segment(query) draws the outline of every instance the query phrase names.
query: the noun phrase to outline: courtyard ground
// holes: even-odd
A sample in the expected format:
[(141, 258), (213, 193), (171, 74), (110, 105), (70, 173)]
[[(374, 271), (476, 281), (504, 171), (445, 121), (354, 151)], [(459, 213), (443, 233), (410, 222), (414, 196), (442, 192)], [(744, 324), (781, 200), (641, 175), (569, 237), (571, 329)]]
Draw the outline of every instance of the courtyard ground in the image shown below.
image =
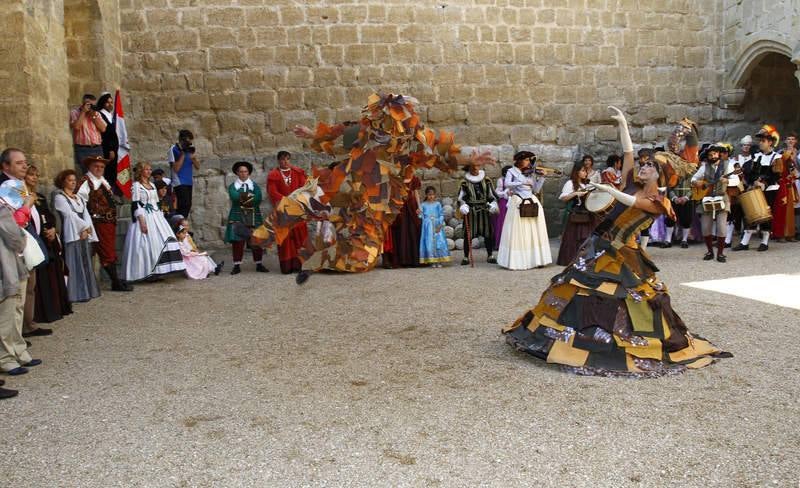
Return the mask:
[[(487, 264), (479, 250), (476, 268), (377, 270), (363, 275), (315, 275), (304, 287), (296, 287), (293, 276), (281, 276), (273, 259), (269, 275), (254, 273), (250, 262), (238, 276), (222, 275), (199, 283), (173, 277), (165, 282), (139, 285), (129, 294), (105, 292), (100, 299), (75, 306), (75, 314), (54, 325), (55, 336), (34, 339), (32, 354), (45, 362), (25, 376), (6, 379), (8, 387), (21, 390), (18, 398), (0, 403), (0, 485), (13, 487), (354, 486), (798, 486), (800, 478), (800, 366), (800, 320), (797, 310), (680, 284), (740, 276), (794, 273), (794, 294), (800, 302), (800, 244), (773, 244), (769, 252), (729, 253), (728, 264), (701, 261), (701, 247), (650, 250), (672, 292), (674, 307), (692, 330), (734, 354), (734, 358), (683, 375), (644, 380), (574, 376), (511, 349), (499, 331), (535, 302), (558, 267), (512, 273)], [(757, 286), (771, 287), (770, 278)]]

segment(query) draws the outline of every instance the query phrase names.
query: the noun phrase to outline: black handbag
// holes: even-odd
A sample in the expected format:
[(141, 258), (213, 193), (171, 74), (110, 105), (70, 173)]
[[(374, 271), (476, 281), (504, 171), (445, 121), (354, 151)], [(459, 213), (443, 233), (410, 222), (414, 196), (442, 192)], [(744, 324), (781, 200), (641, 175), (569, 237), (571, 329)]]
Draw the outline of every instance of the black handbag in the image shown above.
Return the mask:
[(519, 211), (520, 217), (525, 218), (533, 218), (538, 217), (539, 209), (538, 203), (534, 202), (532, 198), (524, 198), (519, 206)]

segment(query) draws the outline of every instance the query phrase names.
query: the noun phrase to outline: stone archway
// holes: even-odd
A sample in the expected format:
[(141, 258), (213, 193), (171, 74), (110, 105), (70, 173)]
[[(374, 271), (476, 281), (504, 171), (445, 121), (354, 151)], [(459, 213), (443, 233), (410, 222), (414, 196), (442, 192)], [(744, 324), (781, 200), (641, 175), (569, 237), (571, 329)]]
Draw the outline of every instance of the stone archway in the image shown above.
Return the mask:
[(795, 76), (797, 66), (791, 62), (790, 58), (784, 54), (772, 52), (761, 56), (748, 71), (748, 78), (742, 81), (742, 86), (746, 93), (741, 108), (745, 121), (757, 123), (771, 123), (777, 126), (781, 133), (800, 130), (800, 85)]

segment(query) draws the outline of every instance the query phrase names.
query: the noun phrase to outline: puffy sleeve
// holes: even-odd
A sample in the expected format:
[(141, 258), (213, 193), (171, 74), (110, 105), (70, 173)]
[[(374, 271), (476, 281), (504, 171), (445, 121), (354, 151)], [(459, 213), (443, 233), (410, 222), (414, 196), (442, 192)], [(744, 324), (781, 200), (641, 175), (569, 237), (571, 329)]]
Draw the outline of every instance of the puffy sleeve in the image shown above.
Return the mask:
[(131, 193), (131, 200), (133, 215), (134, 219), (144, 215), (145, 211), (143, 207), (144, 188), (142, 186), (139, 182), (134, 182), (132, 186)]
[(435, 212), (436, 214), (436, 227), (444, 225), (444, 217), (443, 208), (440, 202), (436, 202)]
[(571, 199), (570, 194), (574, 192), (574, 186), (572, 180), (567, 180), (564, 184), (562, 188), (561, 193), (559, 196), (559, 200), (566, 201)]
[(55, 209), (61, 215), (62, 231), (62, 238), (65, 243), (73, 242), (79, 239), (79, 235), (81, 228), (81, 221), (72, 209), (67, 199), (67, 197), (60, 193), (57, 193), (54, 197), (53, 202)]
[(505, 186), (503, 178), (498, 178), (496, 183), (495, 192), (498, 197), (501, 198), (507, 199), (508, 197), (508, 191)]
[(538, 193), (542, 190), (545, 180), (546, 179), (542, 176), (536, 176), (533, 178), (532, 191), (534, 193)]
[(705, 163), (703, 163), (700, 167), (698, 171), (692, 176), (691, 181), (693, 183), (703, 179), (705, 172)]

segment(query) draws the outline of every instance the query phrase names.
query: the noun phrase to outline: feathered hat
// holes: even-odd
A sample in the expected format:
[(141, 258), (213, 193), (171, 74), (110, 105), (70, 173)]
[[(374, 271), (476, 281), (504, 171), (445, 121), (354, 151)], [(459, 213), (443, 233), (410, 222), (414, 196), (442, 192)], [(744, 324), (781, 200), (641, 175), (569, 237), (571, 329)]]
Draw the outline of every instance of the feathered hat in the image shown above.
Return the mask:
[(774, 141), (774, 145), (777, 146), (780, 140), (780, 134), (774, 126), (769, 124), (765, 124), (755, 135), (756, 138), (770, 138)]

